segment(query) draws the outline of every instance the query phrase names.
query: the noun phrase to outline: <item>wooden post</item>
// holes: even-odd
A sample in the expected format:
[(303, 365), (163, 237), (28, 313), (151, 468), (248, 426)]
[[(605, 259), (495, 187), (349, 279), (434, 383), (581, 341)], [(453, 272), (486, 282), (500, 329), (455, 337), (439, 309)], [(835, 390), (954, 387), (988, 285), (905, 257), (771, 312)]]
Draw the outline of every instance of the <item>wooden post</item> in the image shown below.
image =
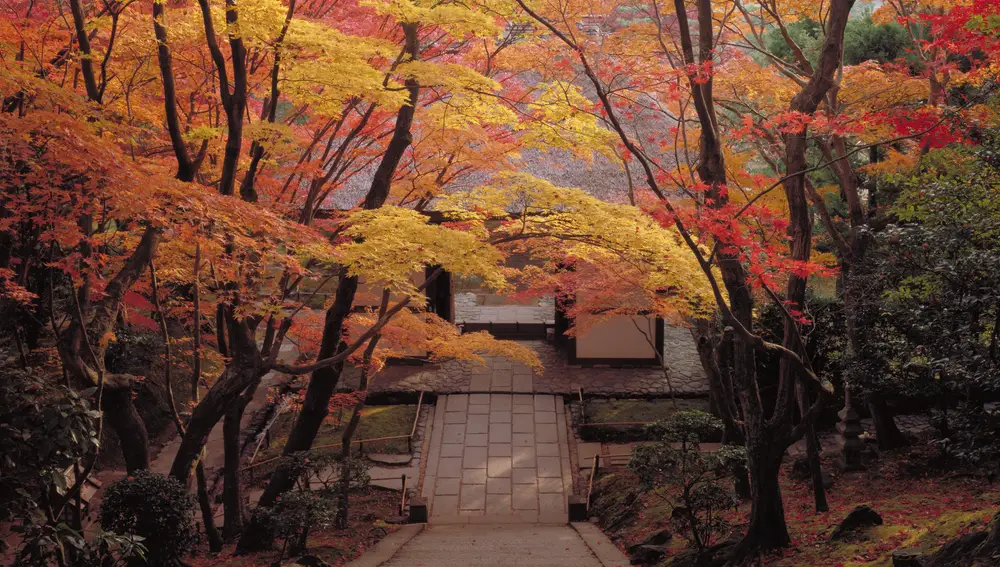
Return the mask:
[(399, 515), (401, 516), (405, 513), (406, 493), (406, 475), (404, 472), (401, 476), (401, 497), (399, 509)]

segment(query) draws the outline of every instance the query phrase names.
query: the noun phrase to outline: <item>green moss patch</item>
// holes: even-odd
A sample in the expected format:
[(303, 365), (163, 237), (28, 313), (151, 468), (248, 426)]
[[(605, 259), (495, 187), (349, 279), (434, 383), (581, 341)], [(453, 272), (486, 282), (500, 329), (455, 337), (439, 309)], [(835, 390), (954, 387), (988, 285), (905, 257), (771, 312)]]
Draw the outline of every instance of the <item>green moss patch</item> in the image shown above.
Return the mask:
[[(709, 412), (709, 402), (705, 399), (593, 399), (585, 400), (582, 415), (584, 424), (578, 428), (582, 439), (589, 441), (624, 442), (653, 440), (646, 431), (646, 425), (665, 418), (677, 411), (697, 410)], [(632, 425), (620, 425), (628, 422)]]
[[(907, 458), (899, 455), (870, 463), (867, 472), (835, 476), (834, 486), (828, 493), (830, 511), (816, 514), (810, 484), (790, 479), (787, 464), (780, 477), (786, 518), (793, 546), (762, 559), (761, 567), (891, 567), (893, 550), (919, 548), (929, 555), (958, 536), (987, 529), (1000, 498), (997, 488), (981, 478), (924, 476), (916, 478), (900, 470)], [(602, 528), (620, 548), (639, 542), (654, 531), (671, 527), (671, 507), (660, 498), (642, 493), (637, 481), (626, 469), (603, 475), (595, 485), (592, 514), (598, 517)], [(830, 533), (856, 505), (869, 505), (883, 517), (884, 524), (855, 532), (843, 540), (830, 541)], [(737, 537), (741, 534), (750, 513), (749, 501), (727, 514)], [(685, 539), (675, 536), (671, 542), (671, 551), (675, 553), (685, 548)]]
[[(367, 406), (362, 410), (359, 424), (354, 436), (354, 440), (373, 439), (410, 435), (417, 410), (417, 405), (391, 405), (387, 406)], [(314, 451), (339, 453), (344, 427), (350, 416), (350, 409), (346, 409), (333, 415), (323, 424), (314, 443)], [(256, 461), (260, 461), (280, 455), (296, 417), (294, 413), (287, 413), (280, 416), (272, 426), (270, 446), (259, 452)], [(406, 454), (410, 452), (406, 438), (364, 443), (364, 453), (381, 453)], [(356, 442), (352, 447), (355, 452), (360, 450)]]

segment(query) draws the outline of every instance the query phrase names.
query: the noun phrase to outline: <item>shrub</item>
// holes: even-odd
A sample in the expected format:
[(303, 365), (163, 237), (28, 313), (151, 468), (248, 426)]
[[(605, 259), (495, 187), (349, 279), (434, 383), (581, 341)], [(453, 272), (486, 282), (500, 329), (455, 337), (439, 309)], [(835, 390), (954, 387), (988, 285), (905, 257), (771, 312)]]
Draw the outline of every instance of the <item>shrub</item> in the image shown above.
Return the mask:
[(274, 505), (268, 508), (259, 508), (254, 512), (271, 526), (271, 533), (283, 542), (280, 557), (284, 556), (286, 549), (292, 556), (305, 552), (307, 537), (311, 530), (329, 527), (340, 520), (337, 516), (342, 516), (345, 525), (350, 488), (369, 484), (368, 464), (362, 459), (350, 457), (341, 459), (339, 455), (311, 455), (306, 451), (282, 458), (278, 466), (303, 480), (294, 489), (283, 494)]
[(0, 522), (11, 522), (18, 520), (26, 524), (43, 521), (42, 508), (58, 505), (51, 501), (52, 495), (62, 496), (68, 488), (65, 471), (94, 451), (99, 443), (96, 437), (96, 423), (99, 413), (91, 408), (87, 399), (94, 391), (77, 392), (61, 385), (49, 383), (20, 370), (3, 369), (4, 380), (0, 381)]
[(195, 502), (183, 484), (176, 480), (162, 475), (141, 470), (110, 485), (105, 492), (100, 511), (101, 524), (104, 529), (118, 533), (127, 533), (141, 536), (147, 551), (147, 565), (176, 565), (192, 550), (197, 538), (191, 514)]
[(56, 524), (30, 524), (17, 530), (24, 538), (14, 564), (23, 567), (49, 567), (60, 563), (73, 565), (75, 567), (123, 567), (144, 561), (146, 550), (139, 535), (121, 535), (100, 530), (90, 530), (86, 537), (80, 532), (60, 522)]
[(1000, 409), (987, 409), (981, 404), (959, 404), (958, 407), (946, 413), (940, 411), (934, 412), (933, 422), (943, 434), (935, 442), (943, 457), (974, 466), (995, 465), (1000, 462)]
[(745, 461), (744, 448), (726, 445), (712, 452), (701, 452), (700, 443), (719, 434), (723, 427), (722, 422), (709, 414), (699, 411), (680, 411), (649, 427), (661, 439), (657, 444), (640, 446), (634, 449), (628, 468), (638, 477), (649, 494), (659, 498), (672, 507), (672, 522), (679, 533), (685, 534), (700, 551), (710, 546), (728, 531), (729, 525), (719, 513), (738, 504), (736, 498), (723, 481), (728, 478), (734, 466)]

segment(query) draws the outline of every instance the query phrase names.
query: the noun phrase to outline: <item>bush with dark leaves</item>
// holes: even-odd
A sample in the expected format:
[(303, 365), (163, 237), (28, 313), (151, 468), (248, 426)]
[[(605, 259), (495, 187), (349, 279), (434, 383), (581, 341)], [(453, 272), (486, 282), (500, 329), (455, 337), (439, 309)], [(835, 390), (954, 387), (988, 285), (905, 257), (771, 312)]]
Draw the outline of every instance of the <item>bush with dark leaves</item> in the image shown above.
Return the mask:
[(196, 542), (197, 536), (192, 517), (194, 501), (184, 485), (175, 479), (146, 471), (140, 471), (110, 485), (105, 491), (99, 515), (103, 529), (119, 533), (140, 535), (147, 550), (146, 565), (178, 565), (189, 554)]

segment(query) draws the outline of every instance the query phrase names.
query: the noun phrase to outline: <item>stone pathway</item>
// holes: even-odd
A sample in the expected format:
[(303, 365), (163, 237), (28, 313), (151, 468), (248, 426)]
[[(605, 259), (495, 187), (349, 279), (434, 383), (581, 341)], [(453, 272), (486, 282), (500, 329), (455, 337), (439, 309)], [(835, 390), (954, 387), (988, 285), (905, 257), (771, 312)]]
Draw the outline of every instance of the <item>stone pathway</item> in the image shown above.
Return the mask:
[(393, 558), (382, 565), (413, 567), (423, 566), (446, 567), (600, 567), (604, 564), (571, 526), (537, 525), (431, 525), (399, 549)]
[[(371, 386), (371, 391), (384, 392), (404, 392), (431, 391), (439, 393), (499, 392), (522, 393), (576, 394), (579, 387), (587, 394), (618, 395), (666, 395), (672, 392), (687, 395), (708, 395), (708, 385), (692, 339), (687, 329), (665, 326), (665, 353), (669, 371), (669, 381), (661, 368), (625, 368), (572, 366), (567, 363), (565, 353), (543, 341), (521, 341), (527, 346), (535, 350), (545, 368), (544, 373), (538, 374), (522, 364), (498, 357), (487, 357), (485, 366), (465, 361), (420, 365), (391, 365), (385, 368)], [(357, 374), (343, 376), (341, 382), (344, 388), (353, 388), (357, 381)]]
[(565, 408), (561, 397), (546, 395), (477, 393), (439, 396), (434, 415), (427, 466), (421, 490), (430, 505), (430, 523), (567, 523), (567, 496), (573, 492)]
[(368, 455), (371, 464), (368, 473), (372, 485), (395, 490), (402, 490), (402, 474), (406, 475), (408, 489), (416, 486), (419, 478), (421, 467), (423, 443), (434, 407), (424, 404), (421, 408), (418, 418), (416, 431), (412, 443), (413, 453), (409, 455), (388, 454), (382, 455), (376, 453)]
[(497, 323), (553, 323), (555, 316), (555, 302), (553, 297), (543, 297), (533, 304), (517, 304), (481, 305), (475, 293), (457, 293), (454, 298), (455, 324), (492, 322)]

